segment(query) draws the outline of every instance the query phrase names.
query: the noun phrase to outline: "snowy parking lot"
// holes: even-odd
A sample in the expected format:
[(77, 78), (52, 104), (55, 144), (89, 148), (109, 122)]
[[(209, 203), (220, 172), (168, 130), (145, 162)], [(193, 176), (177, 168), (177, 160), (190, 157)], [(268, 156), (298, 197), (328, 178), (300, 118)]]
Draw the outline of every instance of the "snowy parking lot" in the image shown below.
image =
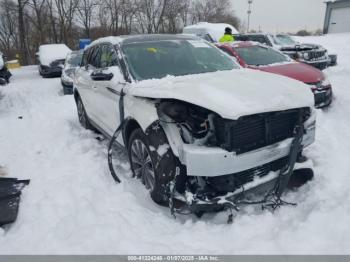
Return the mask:
[(60, 79), (41, 79), (35, 66), (13, 70), (12, 82), (7, 87), (0, 87), (0, 165), (5, 167), (8, 176), (32, 180), (30, 186), (24, 190), (18, 221), (4, 230), (0, 229), (0, 254), (161, 254), (165, 253), (216, 254), (350, 254), (350, 166), (349, 162), (350, 148), (350, 34), (339, 34), (320, 37), (303, 38), (303, 42), (319, 43), (338, 54), (339, 65), (325, 70), (333, 85), (335, 96), (334, 104), (326, 110), (319, 110), (316, 143), (305, 152), (315, 163), (315, 179), (296, 192), (287, 193), (286, 200), (299, 203), (297, 207), (286, 206), (273, 213), (250, 207), (245, 208), (236, 217), (232, 225), (227, 224), (227, 213), (207, 215), (200, 219), (193, 216), (178, 216), (174, 220), (168, 209), (154, 204), (141, 183), (132, 178), (126, 155), (120, 154), (119, 170), (122, 174), (122, 184), (116, 185), (109, 172), (107, 162), (107, 141), (99, 141), (96, 134), (85, 130), (79, 125), (73, 96), (63, 96)]

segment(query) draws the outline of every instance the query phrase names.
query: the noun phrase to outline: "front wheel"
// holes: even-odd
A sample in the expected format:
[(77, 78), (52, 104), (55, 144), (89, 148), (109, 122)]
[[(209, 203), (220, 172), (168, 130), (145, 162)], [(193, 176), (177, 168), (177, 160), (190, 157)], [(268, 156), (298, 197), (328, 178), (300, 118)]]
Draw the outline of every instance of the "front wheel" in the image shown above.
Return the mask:
[(160, 129), (150, 128), (145, 134), (140, 128), (133, 131), (128, 142), (128, 154), (131, 167), (134, 176), (140, 179), (145, 186), (150, 192), (153, 201), (161, 205), (167, 205), (169, 197), (169, 183), (174, 180), (176, 169), (178, 166), (178, 162), (171, 149), (164, 133), (160, 127)]

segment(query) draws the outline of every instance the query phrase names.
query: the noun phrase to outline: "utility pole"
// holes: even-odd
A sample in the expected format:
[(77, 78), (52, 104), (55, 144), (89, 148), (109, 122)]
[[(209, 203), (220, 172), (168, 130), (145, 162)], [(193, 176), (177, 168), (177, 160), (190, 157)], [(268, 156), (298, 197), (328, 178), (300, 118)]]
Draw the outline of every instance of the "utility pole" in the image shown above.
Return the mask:
[(247, 33), (249, 33), (250, 29), (250, 17), (252, 12), (251, 8), (253, 1), (254, 0), (248, 0), (248, 10), (247, 12), (248, 16), (248, 20)]

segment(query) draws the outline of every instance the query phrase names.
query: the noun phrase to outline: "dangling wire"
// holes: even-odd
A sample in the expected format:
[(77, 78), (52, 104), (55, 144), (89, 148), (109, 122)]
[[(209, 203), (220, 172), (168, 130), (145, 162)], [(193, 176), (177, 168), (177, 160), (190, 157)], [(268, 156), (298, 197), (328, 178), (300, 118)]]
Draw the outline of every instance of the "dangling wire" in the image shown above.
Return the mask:
[(108, 166), (111, 174), (113, 178), (117, 183), (121, 183), (121, 181), (114, 169), (113, 162), (113, 146), (116, 141), (117, 143), (117, 140), (120, 134), (121, 134), (124, 127), (125, 122), (124, 115), (124, 98), (125, 94), (123, 90), (122, 89), (120, 96), (119, 105), (120, 119), (121, 123), (115, 132), (110, 141), (108, 148)]

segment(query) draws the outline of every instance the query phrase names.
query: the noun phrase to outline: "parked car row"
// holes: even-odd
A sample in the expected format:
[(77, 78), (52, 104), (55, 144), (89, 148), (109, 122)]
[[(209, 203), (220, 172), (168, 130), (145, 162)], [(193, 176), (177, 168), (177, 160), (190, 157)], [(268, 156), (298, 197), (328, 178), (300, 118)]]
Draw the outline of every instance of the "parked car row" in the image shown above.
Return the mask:
[(193, 34), (213, 43), (219, 42), (219, 38), (223, 33), (225, 28), (230, 28), (236, 41), (245, 41), (258, 42), (281, 51), (295, 60), (315, 67), (322, 70), (330, 66), (335, 66), (337, 63), (337, 55), (333, 54), (328, 54), (328, 50), (320, 45), (300, 43), (294, 40), (291, 36), (284, 34), (255, 33), (243, 34), (239, 33), (235, 28), (228, 24), (215, 24), (203, 22), (195, 25), (186, 26), (182, 31), (186, 34)]
[(255, 34), (241, 34), (235, 35), (236, 40), (241, 41), (252, 41), (261, 43), (274, 48), (281, 51), (295, 60), (315, 67), (322, 70), (330, 66), (336, 65), (337, 61), (337, 55), (329, 55), (326, 49), (320, 45), (300, 43), (296, 41), (289, 35), (279, 34), (275, 35), (262, 33), (257, 33)]
[[(121, 129), (122, 136), (117, 140), (127, 151), (133, 174), (143, 182), (155, 203), (170, 205), (175, 199), (196, 213), (235, 208), (249, 199), (250, 194), (264, 194), (265, 198), (281, 196), (292, 176), (300, 176), (302, 170), (310, 170), (307, 160), (302, 154), (303, 150), (314, 142), (315, 137), (316, 117), (313, 94), (310, 90), (310, 86), (296, 79), (315, 85), (327, 85), (324, 75), (305, 67), (315, 75), (303, 80), (296, 72), (298, 66), (283, 55), (260, 45), (249, 43), (236, 46), (230, 45), (215, 46), (197, 37), (188, 35), (137, 35), (133, 36), (111, 37), (97, 40), (84, 50), (81, 65), (75, 71), (73, 91), (80, 123), (86, 128), (99, 131), (110, 139), (116, 130)], [(287, 78), (283, 67), (278, 68), (275, 61), (295, 70)], [(273, 73), (267, 73), (269, 64), (277, 67)], [(236, 58), (244, 68), (234, 61), (231, 56)], [(245, 53), (256, 54), (254, 59)], [(253, 50), (239, 49), (249, 47)], [(224, 54), (220, 48), (231, 55)], [(277, 200), (276, 205), (283, 203)]]
[(257, 42), (235, 42), (231, 44), (218, 44), (217, 46), (222, 50), (235, 58), (240, 65), (244, 67), (285, 76), (301, 81), (308, 85), (309, 85), (315, 96), (315, 106), (319, 108), (325, 107), (331, 105), (333, 94), (331, 84), (323, 72), (304, 63), (301, 63), (293, 60), (279, 51)]

